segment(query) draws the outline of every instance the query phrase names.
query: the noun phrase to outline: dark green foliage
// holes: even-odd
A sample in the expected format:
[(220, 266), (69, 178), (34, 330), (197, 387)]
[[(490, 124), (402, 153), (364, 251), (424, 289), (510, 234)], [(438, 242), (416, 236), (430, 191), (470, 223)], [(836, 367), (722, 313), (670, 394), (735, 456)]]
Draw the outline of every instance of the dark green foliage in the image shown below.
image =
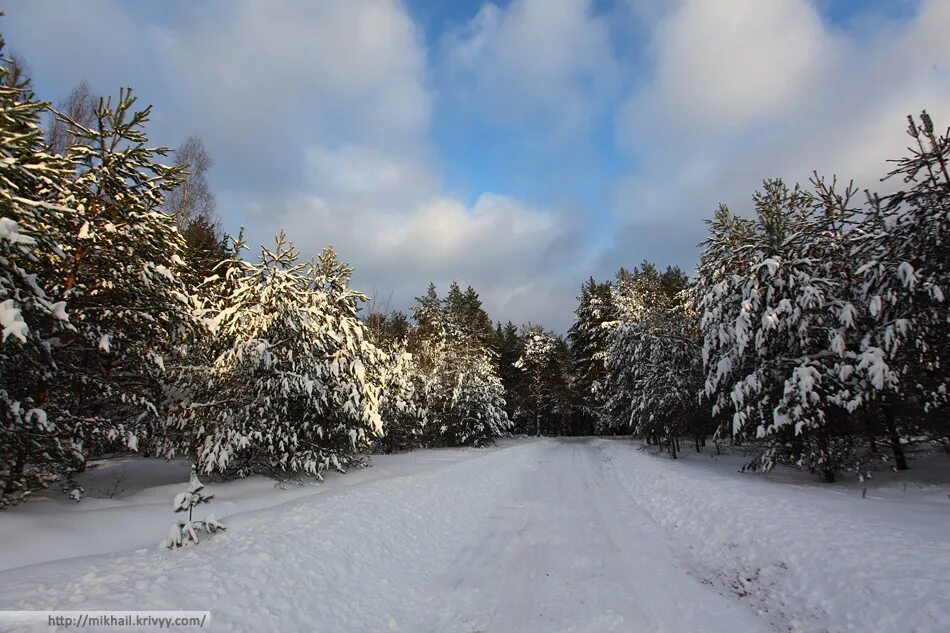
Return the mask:
[(503, 326), (499, 321), (496, 327), (493, 346), (498, 362), (498, 373), (505, 390), (506, 411), (509, 418), (516, 422), (515, 432), (525, 432), (519, 428), (515, 419), (515, 414), (520, 407), (525, 388), (525, 377), (523, 372), (516, 368), (515, 364), (523, 352), (523, 344), (517, 327), (510, 321)]
[(216, 266), (228, 257), (228, 252), (224, 239), (219, 236), (219, 232), (213, 221), (202, 215), (190, 220), (181, 232), (184, 243), (184, 250), (183, 257), (185, 265), (182, 271), (182, 278), (190, 288), (197, 288), (204, 280), (212, 275)]
[(405, 344), (409, 337), (411, 325), (408, 317), (402, 312), (395, 310), (388, 314), (384, 314), (376, 312), (370, 313), (365, 320), (371, 340), (382, 349), (392, 349)]

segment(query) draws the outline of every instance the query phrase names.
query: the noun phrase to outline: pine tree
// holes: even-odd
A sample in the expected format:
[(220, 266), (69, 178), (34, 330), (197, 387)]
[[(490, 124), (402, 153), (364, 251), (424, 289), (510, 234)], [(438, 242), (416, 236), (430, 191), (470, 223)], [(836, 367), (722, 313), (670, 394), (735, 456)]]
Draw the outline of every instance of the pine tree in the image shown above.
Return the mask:
[(378, 441), (378, 449), (389, 453), (411, 450), (425, 444), (428, 419), (428, 402), (425, 379), (414, 356), (406, 350), (409, 333), (409, 320), (402, 312), (394, 311), (388, 315), (373, 312), (366, 319), (368, 334), (373, 344), (383, 353), (382, 362), (378, 365), (380, 390), (380, 414), (383, 424), (384, 435)]
[(554, 435), (590, 435), (592, 431), (590, 423), (585, 414), (587, 410), (587, 398), (579, 387), (575, 373), (574, 360), (568, 342), (562, 337), (556, 336), (554, 351), (551, 356), (547, 378), (548, 394), (546, 403), (547, 407), (546, 418), (548, 422), (547, 432)]
[(384, 434), (379, 443), (386, 453), (411, 450), (425, 444), (427, 427), (429, 421), (428, 400), (425, 381), (412, 354), (405, 351), (405, 343), (394, 345), (384, 352), (384, 356), (380, 365), (380, 377), (379, 382), (381, 386), (379, 405)]
[(879, 411), (899, 469), (906, 467), (901, 437), (927, 435), (950, 447), (950, 427), (946, 424), (950, 384), (950, 311), (946, 305), (950, 289), (950, 248), (947, 241), (950, 234), (950, 130), (938, 135), (930, 116), (922, 111), (918, 121), (908, 116), (908, 134), (914, 141), (909, 155), (895, 161), (897, 166), (887, 178), (899, 177), (908, 187), (885, 196), (870, 195), (862, 229), (856, 238), (855, 255), (862, 263), (856, 274), (860, 287), (860, 301), (868, 311), (870, 324), (859, 345), (857, 370), (867, 374), (863, 399), (874, 403)]
[(608, 366), (615, 403), (623, 403), (632, 433), (652, 444), (669, 447), (671, 457), (676, 457), (680, 437), (688, 433), (694, 436), (698, 450), (708, 431), (706, 417), (699, 405), (697, 395), (701, 388), (703, 378), (698, 319), (692, 307), (692, 292), (688, 289), (672, 296), (667, 296), (646, 308), (635, 321), (621, 323), (611, 335)]
[(44, 400), (90, 454), (116, 448), (137, 449), (142, 441), (148, 449), (164, 416), (162, 409), (167, 389), (164, 362), (179, 353), (179, 343), (192, 325), (187, 294), (180, 278), (182, 243), (171, 218), (161, 211), (164, 193), (176, 183), (180, 172), (155, 161), (168, 150), (150, 147), (144, 130), (151, 108), (135, 111), (135, 99), (129, 90), (123, 90), (114, 104), (110, 98), (99, 103), (93, 129), (68, 120), (74, 135), (83, 141), (69, 146), (66, 157), (73, 169), (62, 204), (76, 211), (65, 215), (49, 230), (60, 248), (40, 263), (40, 277), (46, 281), (50, 294), (64, 302), (74, 329), (63, 336), (53, 348), (57, 369), (40, 391), (39, 400)]
[(193, 293), (203, 283), (205, 279), (213, 275), (215, 269), (220, 262), (227, 258), (227, 248), (225, 240), (219, 236), (217, 227), (213, 221), (203, 216), (199, 216), (189, 221), (181, 232), (184, 243), (184, 251), (182, 255), (185, 264), (181, 275), (185, 283)]
[(493, 341), (493, 331), (490, 320), (476, 291), (469, 285), (464, 292), (457, 282), (452, 282), (444, 302), (445, 325), (448, 336), (458, 342), (480, 348), (490, 348)]
[(416, 302), (412, 312), (412, 318), (415, 322), (408, 339), (409, 350), (417, 359), (423, 371), (431, 374), (437, 359), (438, 350), (447, 335), (446, 328), (446, 318), (442, 303), (434, 283), (430, 283), (424, 296), (416, 298)]
[(454, 446), (470, 445), (481, 446), (507, 433), (511, 426), (505, 410), (504, 389), (496, 371), (494, 359), (490, 352), (473, 348), (451, 341), (440, 354), (430, 389), (429, 409), (439, 435), (436, 442), (443, 445)]
[(179, 447), (193, 450), (200, 471), (242, 476), (258, 472), (280, 476), (305, 472), (318, 477), (329, 468), (341, 469), (359, 460), (355, 453), (383, 430), (379, 410), (379, 385), (375, 382), (382, 353), (368, 341), (365, 325), (357, 318), (358, 307), (367, 297), (349, 288), (350, 267), (338, 261), (333, 251), (327, 248), (316, 262), (299, 263), (297, 251), (279, 233), (274, 250), (263, 249), (256, 265), (236, 258), (222, 266), (219, 300), (205, 309), (203, 317), (210, 327), (207, 365), (181, 368), (182, 394), (171, 425), (180, 435)]
[(365, 320), (371, 340), (379, 347), (384, 348), (406, 344), (409, 336), (411, 327), (408, 317), (397, 309), (388, 314), (373, 312), (367, 315)]
[(523, 353), (523, 344), (517, 327), (510, 321), (503, 326), (499, 321), (496, 328), (493, 348), (498, 360), (498, 374), (505, 391), (506, 413), (513, 423), (518, 433), (526, 430), (518, 427), (518, 423), (515, 419), (516, 412), (520, 409), (523, 396), (526, 391), (526, 378), (523, 372), (514, 365)]
[(453, 284), (445, 301), (440, 301), (434, 284), (430, 284), (425, 296), (418, 298), (412, 314), (416, 324), (409, 336), (410, 346), (423, 378), (429, 416), (428, 441), (436, 445), (482, 445), (509, 431), (510, 423), (505, 408), (505, 391), (498, 374), (497, 356), (491, 346), (493, 332), (476, 292), (463, 292), (457, 284)]
[(604, 380), (606, 375), (605, 362), (607, 355), (608, 337), (619, 316), (615, 307), (611, 282), (598, 283), (591, 278), (582, 285), (574, 320), (568, 332), (568, 339), (573, 360), (573, 370), (579, 395), (580, 412), (589, 434), (607, 426), (603, 409), (605, 401)]
[[(63, 301), (58, 300), (36, 275), (42, 260), (53, 256), (57, 249), (53, 227), (60, 226), (71, 211), (54, 203), (61, 198), (68, 172), (63, 161), (44, 152), (39, 116), (47, 105), (35, 100), (25, 77), (15, 75), (6, 60), (0, 63), (0, 197), (0, 383), (0, 509), (23, 500), (33, 491), (74, 472), (82, 462), (81, 442), (60, 428), (58, 419), (47, 411), (40, 391), (55, 367), (50, 350), (53, 341), (73, 329)], [(0, 55), (4, 48), (0, 37)]]
[[(766, 440), (769, 448), (758, 464), (767, 468), (780, 461), (802, 466), (832, 482), (839, 470), (863, 468), (868, 450), (874, 453), (881, 426), (893, 452), (895, 468), (907, 468), (903, 446), (909, 434), (924, 435), (929, 413), (946, 406), (947, 313), (943, 290), (948, 284), (946, 245), (948, 194), (950, 186), (945, 170), (950, 141), (936, 137), (928, 118), (918, 128), (912, 119), (909, 131), (919, 147), (893, 171), (916, 185), (885, 197), (870, 196), (867, 210), (853, 207), (854, 189), (813, 177), (813, 192), (787, 188), (779, 181), (768, 181), (755, 199), (757, 216), (752, 222), (734, 218), (723, 208), (716, 214), (699, 269), (699, 303), (703, 318), (706, 395), (712, 398), (715, 416), (731, 411), (731, 423), (726, 430), (733, 438)], [(895, 412), (907, 411), (902, 423)]]
[(524, 327), (522, 335), (524, 349), (522, 355), (515, 363), (515, 367), (526, 373), (530, 380), (529, 396), (527, 400), (528, 407), (523, 411), (525, 417), (533, 419), (534, 425), (533, 432), (540, 437), (542, 430), (542, 422), (545, 412), (544, 402), (546, 373), (550, 371), (556, 352), (556, 340), (554, 336), (538, 325), (530, 324)]
[(616, 282), (612, 285), (613, 303), (616, 308), (617, 320), (603, 324), (607, 328), (606, 349), (604, 355), (606, 374), (604, 378), (604, 389), (606, 393), (602, 410), (603, 425), (600, 431), (619, 432), (630, 431), (634, 422), (634, 412), (638, 404), (637, 374), (638, 364), (647, 360), (638, 357), (638, 347), (643, 334), (651, 330), (651, 322), (664, 319), (658, 315), (667, 315), (675, 298), (687, 289), (687, 278), (678, 268), (669, 267), (661, 273), (652, 263), (646, 261), (632, 271), (622, 268), (618, 271)]
[(218, 531), (222, 531), (226, 529), (210, 512), (203, 520), (193, 520), (193, 514), (194, 508), (213, 499), (214, 495), (204, 493), (204, 486), (198, 478), (196, 468), (192, 465), (188, 489), (176, 495), (173, 505), (173, 512), (178, 513), (188, 512), (188, 519), (178, 521), (171, 526), (168, 536), (161, 542), (161, 547), (173, 549), (199, 544), (198, 531), (204, 531), (210, 535)]
[[(775, 462), (794, 463), (833, 481), (836, 472), (854, 462), (852, 437), (845, 427), (850, 424), (847, 405), (847, 373), (841, 370), (844, 347), (841, 328), (848, 325), (851, 311), (841, 298), (844, 284), (831, 253), (840, 236), (828, 231), (830, 225), (820, 199), (796, 186), (793, 190), (774, 179), (753, 196), (757, 214), (744, 246), (727, 257), (742, 256), (740, 265), (727, 273), (722, 281), (714, 282), (724, 264), (708, 256), (722, 251), (721, 245), (712, 245), (701, 261), (704, 356), (707, 372), (705, 391), (713, 400), (713, 414), (732, 411), (731, 434), (746, 439), (767, 439), (769, 448), (758, 463), (769, 469)], [(734, 220), (725, 220), (724, 227), (738, 225)]]

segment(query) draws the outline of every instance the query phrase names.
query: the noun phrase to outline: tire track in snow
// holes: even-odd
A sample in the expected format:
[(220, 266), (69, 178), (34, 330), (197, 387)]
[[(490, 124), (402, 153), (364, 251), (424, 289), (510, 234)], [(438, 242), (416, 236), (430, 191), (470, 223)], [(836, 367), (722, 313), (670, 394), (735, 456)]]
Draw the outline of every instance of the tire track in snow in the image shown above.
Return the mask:
[(457, 589), (486, 596), (485, 614), (471, 613), (463, 619), (472, 627), (464, 630), (497, 633), (528, 631), (600, 632), (639, 631), (662, 632), (769, 631), (768, 625), (748, 612), (745, 607), (704, 587), (677, 564), (663, 533), (636, 505), (608, 484), (595, 440), (553, 439), (543, 442), (543, 452), (526, 478), (513, 490), (514, 498), (501, 499), (491, 515), (501, 517), (480, 535), (476, 544), (454, 560), (452, 567)]

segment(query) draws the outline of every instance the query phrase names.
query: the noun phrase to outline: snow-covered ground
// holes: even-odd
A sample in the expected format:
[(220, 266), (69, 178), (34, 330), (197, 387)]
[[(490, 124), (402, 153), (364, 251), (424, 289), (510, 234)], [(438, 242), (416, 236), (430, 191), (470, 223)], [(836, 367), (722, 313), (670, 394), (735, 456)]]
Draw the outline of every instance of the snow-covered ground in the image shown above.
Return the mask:
[(675, 463), (637, 450), (629, 441), (604, 439), (511, 440), (485, 450), (439, 450), (373, 458), (374, 467), (280, 491), (264, 478), (208, 485), (216, 497), (209, 508), (230, 529), (190, 549), (169, 551), (156, 548), (172, 521), (171, 500), (187, 479), (186, 464), (137, 459), (109, 461), (86, 475), (86, 489), (95, 496), (79, 504), (45, 496), (0, 514), (0, 609), (168, 609), (211, 610), (213, 631), (576, 631), (727, 632), (788, 631), (950, 632), (950, 488), (944, 480), (880, 477), (869, 484), (825, 486), (794, 477), (737, 474), (734, 459), (691, 455)]

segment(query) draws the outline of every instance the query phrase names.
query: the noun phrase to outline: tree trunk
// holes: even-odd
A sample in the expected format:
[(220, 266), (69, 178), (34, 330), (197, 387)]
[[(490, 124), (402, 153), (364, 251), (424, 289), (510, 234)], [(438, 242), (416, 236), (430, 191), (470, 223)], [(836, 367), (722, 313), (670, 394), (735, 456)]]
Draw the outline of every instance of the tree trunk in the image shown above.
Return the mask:
[(885, 426), (894, 456), (896, 470), (900, 471), (908, 469), (905, 453), (901, 444), (892, 408), (886, 405), (883, 408), (885, 422)]
[(535, 370), (535, 389), (536, 411), (536, 436), (540, 437), (541, 433), (541, 375), (540, 370)]
[(677, 450), (676, 441), (674, 437), (670, 437), (670, 450), (672, 459), (677, 459)]
[(877, 455), (878, 450), (876, 438), (871, 420), (870, 412), (866, 409), (863, 416), (868, 438), (870, 451), (871, 451), (872, 455)]
[(23, 450), (18, 450), (15, 457), (14, 462), (10, 470), (11, 477), (9, 479), (6, 487), (3, 492), (8, 493), (12, 492), (16, 487), (16, 483), (22, 476), (25, 466), (26, 459)]

